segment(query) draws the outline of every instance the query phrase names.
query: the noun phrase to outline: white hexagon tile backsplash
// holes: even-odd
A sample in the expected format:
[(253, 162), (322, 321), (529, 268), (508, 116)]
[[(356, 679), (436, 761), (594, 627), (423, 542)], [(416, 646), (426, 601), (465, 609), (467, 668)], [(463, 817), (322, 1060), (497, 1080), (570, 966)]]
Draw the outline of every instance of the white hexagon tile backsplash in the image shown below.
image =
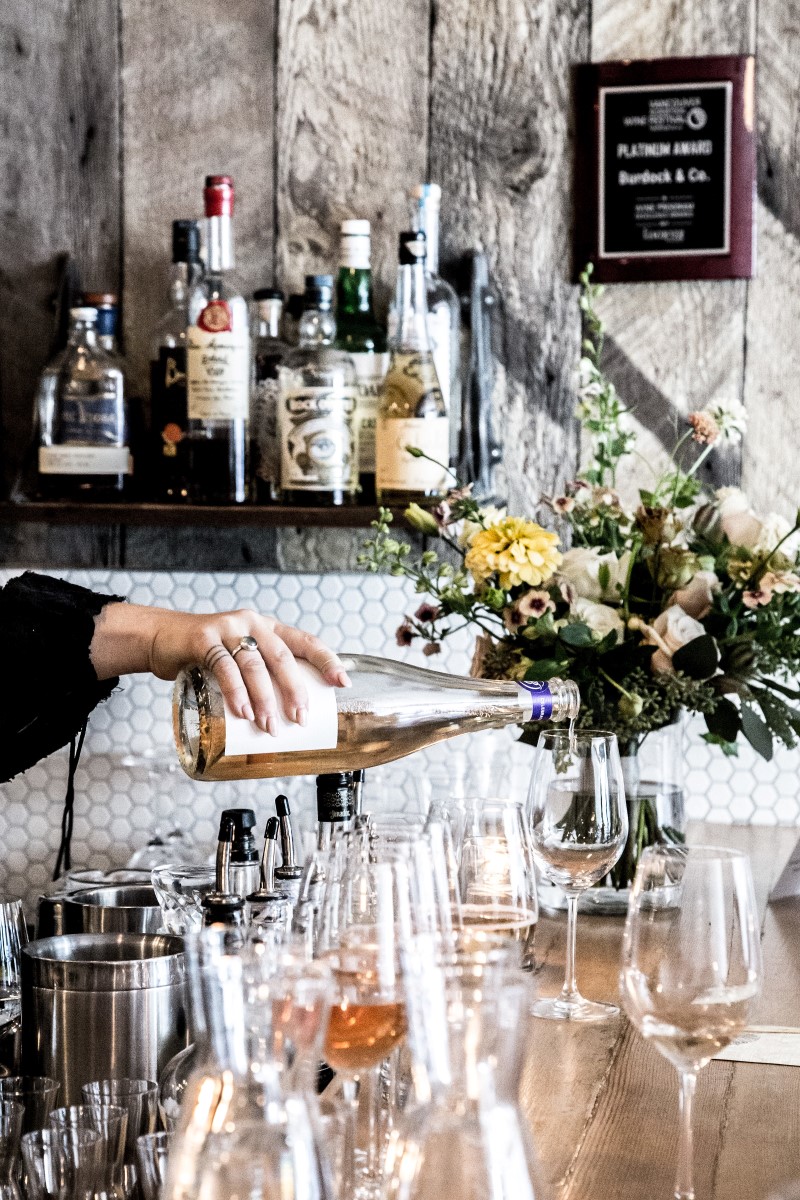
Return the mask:
[[(313, 782), (307, 779), (208, 785), (195, 783), (178, 772), (161, 781), (122, 760), (158, 748), (171, 761), (171, 685), (144, 675), (126, 678), (117, 692), (93, 713), (77, 779), (73, 842), (73, 865), (105, 868), (123, 865), (134, 850), (144, 845), (155, 827), (166, 833), (175, 827), (189, 832), (199, 845), (212, 847), (220, 809), (241, 803), (255, 808), (261, 825), (272, 810), (273, 798), (281, 789), (288, 794), (301, 827), (313, 823)], [(56, 573), (97, 591), (125, 596), (132, 602), (205, 612), (251, 606), (318, 635), (339, 651), (370, 653), (426, 664), (418, 649), (398, 649), (393, 634), (404, 613), (418, 606), (408, 581), (385, 576), (218, 573), (208, 574), (81, 570)], [(728, 759), (700, 740), (698, 728), (687, 727), (686, 779), (689, 817), (725, 822), (800, 824), (797, 754), (779, 749), (771, 763), (765, 763), (745, 746), (737, 759)], [(371, 772), (367, 785), (385, 808), (423, 807), (432, 791), (452, 788), (460, 792), (524, 791), (530, 751), (505, 732), (449, 742), (413, 759)], [(29, 902), (48, 885), (60, 837), (60, 818), (66, 783), (66, 753), (60, 751), (0, 789), (0, 888), (5, 895), (23, 895)], [(469, 667), (470, 639), (463, 633), (447, 642), (435, 666), (465, 674)], [(0, 585), (18, 571), (0, 571)]]

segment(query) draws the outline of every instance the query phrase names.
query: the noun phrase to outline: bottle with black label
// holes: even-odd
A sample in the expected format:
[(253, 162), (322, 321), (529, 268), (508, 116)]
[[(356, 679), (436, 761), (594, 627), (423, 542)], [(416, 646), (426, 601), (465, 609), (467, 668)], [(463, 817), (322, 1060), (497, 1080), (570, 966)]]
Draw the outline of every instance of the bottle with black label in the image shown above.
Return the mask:
[(358, 448), (356, 418), (356, 371), (348, 354), (334, 348), (336, 325), (331, 309), (333, 289), (332, 276), (306, 276), (303, 314), (300, 321), (298, 347), (290, 353), (279, 368), (279, 433), (281, 448), (281, 497), (285, 503), (305, 505), (339, 505), (356, 502), (357, 494)]
[(97, 310), (93, 307), (84, 306), (70, 309), (70, 330), (67, 348), (43, 374), (37, 394), (39, 440), (38, 465), (40, 491), (46, 498), (75, 500), (85, 498), (98, 501), (124, 498), (129, 487), (133, 468), (129, 436), (128, 408), (123, 371), (98, 344), (96, 329)]
[(309, 856), (306, 862), (292, 919), (292, 931), (297, 937), (304, 939), (309, 952), (313, 953), (318, 939), (320, 910), (331, 864), (331, 852), (337, 833), (349, 828), (353, 815), (353, 774), (345, 771), (321, 774), (316, 779), (317, 815), (317, 847)]
[(252, 456), (254, 468), (255, 498), (258, 503), (268, 503), (279, 498), (280, 476), (280, 445), (278, 435), (278, 368), (290, 351), (290, 347), (282, 340), (280, 331), (284, 296), (282, 291), (271, 288), (262, 288), (253, 293), (256, 310), (254, 337), (254, 385), (251, 409)]
[(232, 222), (234, 206), (234, 186), (230, 175), (207, 176), (204, 197), (207, 222), (206, 245), (207, 256), (205, 277), (190, 291), (187, 336), (187, 381), (188, 443), (191, 497), (201, 502), (221, 504), (244, 503), (249, 497), (249, 422), (251, 379), (251, 352), (248, 307), (235, 278)]
[(386, 332), (375, 316), (373, 308), (372, 277), (370, 262), (370, 223), (366, 220), (346, 220), (341, 223), (340, 268), (337, 281), (336, 312), (337, 331), (336, 346), (350, 355), (356, 371), (356, 419), (358, 430), (359, 481), (362, 501), (373, 501), (375, 494), (375, 429), (382, 384), (388, 365)]
[(172, 223), (172, 264), (168, 309), (155, 328), (152, 342), (150, 376), (151, 387), (152, 479), (151, 487), (154, 498), (162, 502), (186, 502), (190, 496), (187, 432), (188, 428), (186, 374), (186, 336), (188, 320), (188, 296), (202, 277), (199, 222), (192, 220), (177, 220)]

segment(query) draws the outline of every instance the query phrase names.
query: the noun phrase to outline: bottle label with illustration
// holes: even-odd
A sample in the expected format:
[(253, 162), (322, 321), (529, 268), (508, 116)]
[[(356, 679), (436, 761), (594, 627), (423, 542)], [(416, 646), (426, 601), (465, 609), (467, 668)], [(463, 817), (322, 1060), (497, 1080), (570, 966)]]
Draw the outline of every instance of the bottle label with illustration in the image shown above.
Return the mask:
[(350, 490), (353, 486), (357, 459), (357, 431), (355, 421), (356, 399), (353, 388), (310, 387), (291, 391), (281, 391), (279, 399), (279, 428), (281, 452), (281, 489), (320, 491)]
[(108, 377), (93, 385), (78, 381), (68, 380), (62, 387), (60, 397), (59, 443), (95, 446), (103, 449), (126, 440), (125, 427), (125, 417), (122, 376)]
[[(421, 418), (394, 419), (385, 417), (378, 417), (376, 440), (376, 485), (379, 490), (428, 493), (444, 492), (448, 486), (449, 422), (444, 416), (429, 419)], [(408, 453), (407, 446), (421, 450), (428, 458), (418, 458)]]
[(318, 750), (335, 749), (338, 742), (338, 720), (335, 688), (326, 683), (319, 671), (303, 660), (298, 660), (296, 666), (308, 694), (308, 714), (306, 726), (301, 726), (288, 719), (281, 706), (280, 696), (278, 696), (277, 732), (274, 736), (262, 730), (253, 722), (234, 716), (225, 701), (225, 756), (277, 754)]
[(350, 354), (356, 373), (356, 422), (358, 429), (358, 450), (359, 470), (364, 473), (373, 473), (375, 469), (375, 441), (377, 417), (383, 382), (389, 366), (389, 353), (355, 352)]
[[(250, 346), (247, 331), (234, 332), (230, 327), (229, 306), (223, 301), (212, 301), (203, 310), (196, 325), (189, 326), (187, 337), (187, 406), (189, 420), (247, 420), (249, 415), (250, 368)], [(221, 305), (228, 313), (228, 325), (222, 328), (209, 328), (215, 325), (224, 326), (224, 314), (216, 311)], [(215, 307), (215, 313), (209, 316), (209, 308)]]
[(449, 304), (442, 302), (429, 311), (427, 318), (427, 327), (435, 366), (441, 391), (449, 413), (450, 403), (451, 361), (451, 314)]
[(173, 460), (180, 455), (179, 449), (186, 436), (187, 428), (186, 351), (184, 346), (170, 347), (163, 346), (159, 348), (158, 356), (151, 364), (151, 400), (152, 426), (156, 444), (155, 449), (156, 455), (166, 460)]
[(516, 683), (523, 699), (529, 701), (531, 706), (531, 713), (527, 719), (531, 721), (546, 721), (550, 719), (553, 709), (553, 696), (548, 683), (539, 681), (523, 681)]
[(73, 445), (39, 446), (38, 457), (38, 470), (41, 475), (57, 475), (88, 476), (107, 475), (112, 476), (132, 474), (133, 466), (130, 451), (127, 446), (116, 446), (98, 447)]

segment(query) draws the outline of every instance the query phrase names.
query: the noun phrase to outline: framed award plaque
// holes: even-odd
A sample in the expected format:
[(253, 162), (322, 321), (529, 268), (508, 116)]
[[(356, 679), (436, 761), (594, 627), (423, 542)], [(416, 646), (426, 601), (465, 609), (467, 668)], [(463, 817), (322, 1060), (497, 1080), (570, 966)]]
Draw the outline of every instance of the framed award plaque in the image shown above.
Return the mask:
[(755, 62), (751, 56), (735, 56), (615, 62), (581, 65), (576, 70), (575, 275), (591, 260), (599, 282), (750, 277), (754, 270), (755, 134)]

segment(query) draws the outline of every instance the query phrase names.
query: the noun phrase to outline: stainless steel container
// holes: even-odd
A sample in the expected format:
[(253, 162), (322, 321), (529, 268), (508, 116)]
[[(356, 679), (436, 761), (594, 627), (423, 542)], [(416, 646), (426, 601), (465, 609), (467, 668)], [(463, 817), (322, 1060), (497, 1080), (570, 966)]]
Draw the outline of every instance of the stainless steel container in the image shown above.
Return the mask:
[(180, 937), (131, 934), (69, 934), (30, 943), (22, 953), (22, 1061), (25, 1074), (52, 1076), (60, 1082), (59, 1104), (81, 1103), (81, 1086), (95, 1079), (132, 1077), (156, 1080), (170, 1058), (187, 1044), (183, 942)]
[(164, 923), (154, 888), (140, 884), (121, 885), (97, 887), (73, 893), (63, 899), (63, 932), (68, 934), (87, 933), (157, 933)]

